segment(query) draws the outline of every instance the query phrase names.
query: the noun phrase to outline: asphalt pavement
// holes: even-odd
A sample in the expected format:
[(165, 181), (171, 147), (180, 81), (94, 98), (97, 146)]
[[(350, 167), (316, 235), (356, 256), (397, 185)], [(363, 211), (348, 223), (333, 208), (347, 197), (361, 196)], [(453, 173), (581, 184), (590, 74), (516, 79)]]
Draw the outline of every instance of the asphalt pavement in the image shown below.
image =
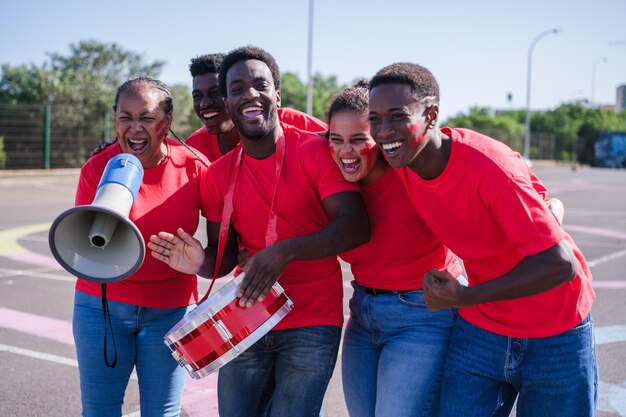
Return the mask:
[[(48, 171), (0, 171), (0, 376), (0, 415), (4, 417), (44, 416), (49, 417), (76, 416), (80, 414), (80, 398), (76, 360), (71, 331), (74, 279), (53, 260), (48, 244), (47, 235), (51, 223), (60, 213), (73, 206), (78, 170), (52, 170)], [(535, 164), (534, 170), (549, 188), (551, 195), (561, 199), (565, 206), (564, 229), (570, 233), (583, 252), (591, 267), (597, 298), (593, 308), (600, 373), (598, 417), (626, 416), (626, 171), (557, 165)], [(183, 398), (183, 416), (193, 417), (217, 416), (214, 375), (198, 381), (188, 381)], [(347, 417), (341, 389), (341, 374), (337, 366), (324, 402), (325, 417)], [(134, 379), (129, 385), (123, 411), (125, 417), (139, 417), (137, 384)], [(344, 311), (347, 316), (347, 301), (351, 293), (349, 269), (344, 269)], [(207, 289), (207, 281), (201, 283), (201, 292)]]

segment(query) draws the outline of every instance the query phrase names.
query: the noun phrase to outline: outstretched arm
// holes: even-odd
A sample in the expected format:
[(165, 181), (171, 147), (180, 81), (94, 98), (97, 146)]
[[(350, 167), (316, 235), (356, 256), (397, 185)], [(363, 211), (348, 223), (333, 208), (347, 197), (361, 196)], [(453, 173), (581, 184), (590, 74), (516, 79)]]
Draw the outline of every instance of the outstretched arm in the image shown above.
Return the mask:
[(331, 220), (326, 226), (316, 232), (281, 241), (262, 250), (253, 255), (247, 262), (245, 278), (239, 289), (240, 305), (252, 306), (257, 298), (263, 300), (285, 269), (289, 262), (300, 260), (312, 260), (330, 257), (354, 248), (368, 241), (370, 234), (369, 219), (360, 193), (353, 191), (345, 191), (330, 196), (323, 200), (323, 206)]
[[(148, 247), (154, 257), (164, 262), (174, 269), (186, 273), (195, 274), (205, 277), (212, 277), (214, 273), (220, 227), (220, 223), (212, 222), (207, 222), (207, 230), (208, 242), (207, 247), (203, 249), (200, 242), (181, 228), (177, 229), (177, 235), (163, 232), (150, 236)], [(218, 277), (228, 274), (236, 266), (236, 235), (231, 224), (228, 235)]]

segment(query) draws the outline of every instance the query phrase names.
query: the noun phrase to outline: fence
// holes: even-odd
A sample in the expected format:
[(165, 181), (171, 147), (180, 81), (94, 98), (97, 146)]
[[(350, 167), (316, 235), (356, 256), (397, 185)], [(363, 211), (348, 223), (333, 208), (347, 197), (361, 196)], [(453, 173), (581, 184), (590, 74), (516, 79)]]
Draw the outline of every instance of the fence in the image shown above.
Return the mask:
[[(4, 138), (5, 169), (40, 169), (81, 167), (88, 158), (92, 149), (104, 140), (110, 140), (114, 122), (112, 112), (103, 107), (90, 109), (75, 105), (68, 105), (0, 104), (0, 137)], [(560, 149), (553, 133), (532, 133), (530, 149), (530, 159), (558, 159), (573, 160), (574, 149)], [(503, 142), (516, 151), (522, 153), (524, 140), (523, 135), (512, 135), (502, 131), (482, 131), (487, 135)]]
[(110, 111), (103, 109), (88, 109), (75, 105), (66, 105), (0, 104), (0, 137), (4, 137), (5, 169), (39, 169), (80, 167), (87, 159), (92, 149), (105, 138), (109, 138), (110, 127), (112, 122)]

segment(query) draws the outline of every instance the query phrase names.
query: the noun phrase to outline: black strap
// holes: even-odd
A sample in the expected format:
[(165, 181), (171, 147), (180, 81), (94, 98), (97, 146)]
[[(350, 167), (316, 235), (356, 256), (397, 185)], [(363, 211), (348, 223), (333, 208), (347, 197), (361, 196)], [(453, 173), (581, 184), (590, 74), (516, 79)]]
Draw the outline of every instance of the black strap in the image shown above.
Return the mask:
[[(110, 368), (115, 368), (118, 360), (117, 350), (113, 332), (111, 320), (110, 315), (110, 311), (108, 307), (108, 302), (106, 296), (106, 283), (102, 283), (102, 306), (104, 322), (104, 352), (103, 350), (105, 364)], [(111, 336), (113, 342), (114, 352), (114, 358), (111, 364), (108, 359), (107, 348), (107, 319), (108, 319)]]

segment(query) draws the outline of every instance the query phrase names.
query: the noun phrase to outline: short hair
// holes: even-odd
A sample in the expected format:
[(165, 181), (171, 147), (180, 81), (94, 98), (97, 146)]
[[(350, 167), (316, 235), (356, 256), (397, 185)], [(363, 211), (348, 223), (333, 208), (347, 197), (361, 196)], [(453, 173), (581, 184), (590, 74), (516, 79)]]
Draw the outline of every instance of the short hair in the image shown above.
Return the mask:
[(344, 111), (351, 111), (361, 113), (367, 113), (369, 105), (369, 82), (365, 79), (360, 79), (351, 86), (334, 95), (330, 104), (327, 117), (329, 125), (334, 114)]
[(440, 98), (440, 93), (439, 86), (435, 78), (431, 72), (423, 66), (412, 63), (394, 63), (378, 71), (370, 81), (370, 91), (377, 86), (384, 84), (405, 84), (410, 86), (411, 91), (413, 98), (419, 101), (426, 99), (432, 102), (438, 103)]
[(261, 48), (253, 46), (245, 46), (233, 50), (228, 53), (223, 60), (219, 75), (220, 91), (225, 98), (227, 94), (226, 75), (229, 69), (235, 64), (241, 61), (252, 60), (258, 60), (266, 64), (270, 70), (273, 80), (274, 86), (276, 90), (280, 90), (280, 72), (277, 64), (273, 56)]
[(213, 54), (207, 54), (192, 58), (189, 66), (189, 70), (192, 77), (195, 77), (199, 75), (210, 74), (214, 73), (219, 74), (220, 68), (222, 64), (225, 54), (219, 53), (215, 53)]
[(117, 90), (113, 107), (113, 110), (116, 111), (121, 93), (135, 89), (142, 84), (158, 90), (164, 94), (165, 98), (160, 104), (166, 114), (172, 113), (173, 109), (173, 98), (168, 86), (156, 78), (149, 76), (140, 76), (129, 79), (119, 86)]

